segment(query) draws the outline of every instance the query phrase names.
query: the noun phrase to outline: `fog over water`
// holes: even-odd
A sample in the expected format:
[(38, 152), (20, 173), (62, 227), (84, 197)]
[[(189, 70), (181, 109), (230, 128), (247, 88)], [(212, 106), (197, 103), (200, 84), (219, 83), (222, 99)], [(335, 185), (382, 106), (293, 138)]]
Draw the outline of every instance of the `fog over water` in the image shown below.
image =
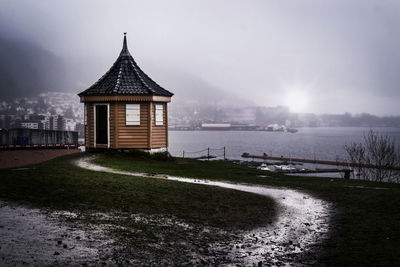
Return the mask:
[(367, 112), (379, 115), (400, 115), (398, 104), (400, 91), (400, 1), (363, 0), (251, 1), (213, 1), (209, 0), (181, 1), (106, 1), (73, 0), (69, 1), (37, 0), (2, 0), (0, 11), (0, 88), (2, 98), (35, 94), (41, 91), (62, 91), (79, 92), (87, 88), (105, 73), (115, 60), (121, 48), (122, 32), (128, 32), (128, 42), (131, 53), (144, 71), (162, 86), (175, 93), (172, 104), (194, 99), (200, 102), (227, 97), (232, 104), (239, 104), (268, 106), (287, 105), (295, 112), (340, 113), (347, 111), (355, 113)]

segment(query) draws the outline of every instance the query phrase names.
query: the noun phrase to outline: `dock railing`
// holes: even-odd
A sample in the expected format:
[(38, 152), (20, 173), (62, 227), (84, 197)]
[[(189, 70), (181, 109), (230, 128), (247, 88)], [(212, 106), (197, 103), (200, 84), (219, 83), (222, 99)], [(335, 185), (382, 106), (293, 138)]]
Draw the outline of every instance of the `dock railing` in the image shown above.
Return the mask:
[[(281, 156), (279, 157), (275, 156), (261, 155), (255, 155), (247, 153), (242, 153), (242, 157), (246, 158), (261, 159), (279, 160), (283, 160), (295, 162), (308, 163), (320, 164), (329, 165), (343, 166), (350, 167), (376, 168), (377, 168), (377, 166), (372, 164), (357, 164), (349, 162), (336, 160), (321, 160), (315, 159), (297, 158), (289, 157), (291, 158)], [(384, 169), (399, 170), (400, 170), (400, 166), (385, 166)]]

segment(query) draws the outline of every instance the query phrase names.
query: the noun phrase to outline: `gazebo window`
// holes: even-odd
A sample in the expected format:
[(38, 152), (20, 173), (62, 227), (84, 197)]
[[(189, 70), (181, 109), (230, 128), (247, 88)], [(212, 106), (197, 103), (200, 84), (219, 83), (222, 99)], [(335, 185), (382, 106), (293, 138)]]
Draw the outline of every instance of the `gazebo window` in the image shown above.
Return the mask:
[(158, 126), (162, 126), (163, 124), (163, 105), (155, 105), (155, 125)]
[(140, 125), (140, 104), (126, 104), (126, 125)]

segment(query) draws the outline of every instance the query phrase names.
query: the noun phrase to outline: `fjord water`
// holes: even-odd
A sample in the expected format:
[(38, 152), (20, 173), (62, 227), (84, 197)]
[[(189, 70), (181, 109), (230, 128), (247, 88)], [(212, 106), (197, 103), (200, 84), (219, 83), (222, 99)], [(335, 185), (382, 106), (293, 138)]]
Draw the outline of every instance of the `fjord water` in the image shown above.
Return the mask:
[[(192, 157), (197, 157), (201, 155), (207, 155), (207, 151), (192, 154), (188, 152), (203, 150), (208, 147), (213, 148), (217, 148), (226, 147), (226, 156), (230, 159), (241, 159), (242, 153), (247, 152), (251, 154), (261, 155), (264, 153), (274, 156), (278, 156), (311, 158), (333, 160), (342, 160), (346, 158), (346, 154), (344, 146), (353, 142), (362, 142), (365, 134), (371, 129), (377, 132), (391, 136), (395, 139), (398, 145), (400, 145), (400, 128), (390, 128), (386, 127), (376, 128), (352, 127), (319, 127), (315, 128), (300, 128), (297, 133), (259, 131), (169, 131), (169, 150), (172, 155), (177, 156), (182, 156), (182, 152), (185, 151), (185, 156)], [(211, 150), (210, 155), (222, 155), (222, 150), (216, 151)]]

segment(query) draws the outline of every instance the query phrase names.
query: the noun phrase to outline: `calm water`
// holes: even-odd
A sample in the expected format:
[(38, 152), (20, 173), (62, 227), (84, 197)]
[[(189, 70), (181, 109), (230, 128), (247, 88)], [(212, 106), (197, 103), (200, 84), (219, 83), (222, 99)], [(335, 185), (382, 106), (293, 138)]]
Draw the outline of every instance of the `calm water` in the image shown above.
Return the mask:
[[(322, 127), (320, 128), (300, 128), (298, 132), (293, 134), (281, 132), (251, 131), (169, 131), (169, 152), (176, 156), (182, 156), (182, 151), (185, 150), (185, 156), (192, 156), (207, 155), (206, 151), (201, 153), (193, 154), (189, 154), (188, 152), (206, 149), (207, 147), (216, 148), (226, 147), (226, 154), (229, 159), (241, 159), (241, 154), (245, 152), (260, 155), (264, 153), (275, 156), (285, 156), (324, 159), (345, 159), (345, 154), (344, 145), (354, 142), (362, 142), (364, 133), (368, 133), (371, 128), (353, 127)], [(400, 128), (373, 128), (373, 130), (392, 136), (396, 139), (397, 144), (400, 144)], [(223, 153), (221, 151), (210, 151), (212, 155)]]

